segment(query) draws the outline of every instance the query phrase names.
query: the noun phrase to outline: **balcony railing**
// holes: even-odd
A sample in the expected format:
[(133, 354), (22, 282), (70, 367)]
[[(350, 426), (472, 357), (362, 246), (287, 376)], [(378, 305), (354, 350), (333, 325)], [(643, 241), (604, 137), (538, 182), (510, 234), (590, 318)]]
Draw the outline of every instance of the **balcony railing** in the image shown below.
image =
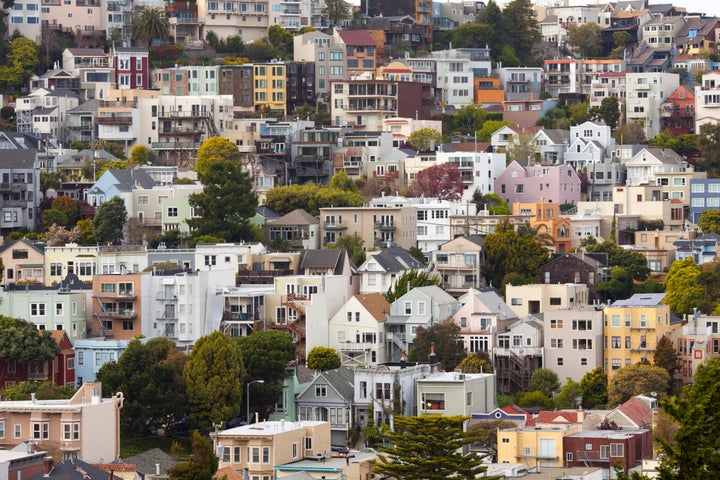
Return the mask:
[(371, 349), (373, 344), (365, 342), (340, 342), (339, 345), (340, 350), (346, 352), (362, 352), (367, 351)]

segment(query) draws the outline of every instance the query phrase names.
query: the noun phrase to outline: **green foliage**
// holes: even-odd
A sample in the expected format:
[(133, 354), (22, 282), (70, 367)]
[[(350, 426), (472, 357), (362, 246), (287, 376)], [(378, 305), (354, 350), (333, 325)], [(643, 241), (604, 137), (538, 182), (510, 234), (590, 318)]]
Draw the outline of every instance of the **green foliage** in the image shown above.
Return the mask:
[(239, 35), (230, 36), (224, 39), (219, 39), (215, 31), (209, 30), (206, 35), (206, 39), (208, 43), (217, 53), (234, 54), (238, 55), (243, 53), (244, 49), (244, 43)]
[(15, 38), (10, 42), (9, 51), (4, 65), (0, 66), (0, 85), (4, 90), (19, 91), (24, 88), (35, 69), (39, 64), (39, 47), (36, 42), (24, 37), (20, 36)]
[(231, 161), (239, 164), (241, 159), (241, 155), (237, 147), (229, 140), (223, 137), (215, 136), (203, 142), (198, 151), (198, 157), (195, 164), (195, 170), (202, 181), (202, 176), (207, 173), (209, 165), (214, 162), (223, 161)]
[[(311, 183), (275, 187), (268, 191), (266, 198), (266, 205), (273, 210), (282, 215), (297, 209), (302, 209), (314, 216), (319, 215), (319, 209), (332, 206), (337, 207), (361, 206), (365, 203), (363, 198), (357, 191), (345, 190), (347, 183), (343, 181), (334, 182), (331, 178), (329, 186), (321, 186)], [(330, 185), (342, 185), (344, 188), (334, 188)]]
[(60, 212), (65, 218), (65, 222), (60, 224), (69, 228), (73, 228), (79, 219), (80, 214), (78, 202), (69, 196), (61, 196), (53, 199), (51, 203), (51, 209)]
[(613, 300), (629, 298), (634, 293), (632, 273), (627, 268), (621, 267), (612, 267), (609, 272), (610, 274), (609, 280), (598, 282), (597, 289), (598, 292), (604, 294), (608, 298)]
[(150, 164), (156, 160), (156, 155), (154, 151), (144, 145), (136, 145), (132, 150), (130, 156), (130, 162), (134, 164), (141, 165), (145, 165)]
[(437, 360), (445, 371), (453, 371), (466, 355), (463, 344), (460, 340), (460, 328), (451, 317), (443, 321), (438, 322), (427, 328), (421, 326), (417, 328), (413, 346), (408, 355), (408, 360), (416, 362), (424, 362), (428, 360), (431, 349), (431, 344), (434, 344), (434, 349)]
[(124, 201), (121, 197), (114, 197), (109, 200), (101, 204), (96, 211), (93, 221), (93, 231), (96, 241), (101, 244), (108, 244), (121, 241), (123, 237), (123, 232), (127, 219), (127, 212)]
[(511, 47), (518, 56), (523, 65), (530, 65), (532, 61), (532, 50), (535, 45), (541, 41), (541, 35), (539, 25), (533, 9), (533, 3), (529, 0), (513, 0), (506, 4), (502, 12), (502, 20), (504, 31), (509, 34), (506, 38), (507, 44)]
[(145, 344), (136, 338), (130, 341), (125, 351), (116, 362), (107, 363), (100, 368), (96, 378), (103, 383), (104, 395), (109, 396), (119, 391), (124, 393), (123, 413), (120, 418), (122, 432), (127, 436), (141, 436), (151, 434), (158, 428), (180, 421), (187, 411), (183, 373), (186, 355), (175, 348), (175, 344), (170, 339), (160, 337), (152, 339)]
[(436, 130), (429, 128), (422, 128), (411, 133), (408, 138), (408, 143), (416, 150), (422, 152), (434, 150), (437, 145), (442, 142), (442, 134)]
[(40, 191), (45, 195), (48, 189), (52, 189), (56, 190), (60, 188), (62, 181), (62, 177), (60, 173), (56, 172), (52, 172), (40, 171)]
[(351, 4), (344, 0), (325, 0), (325, 7), (322, 12), (324, 18), (327, 18), (330, 26), (339, 26), (343, 20), (348, 20), (352, 17), (351, 12), (352, 7)]
[(94, 232), (94, 224), (93, 220), (89, 219), (85, 219), (77, 221), (76, 228), (79, 232), (81, 236), (77, 239), (77, 243), (81, 245), (92, 245), (96, 244)]
[(701, 153), (703, 159), (699, 166), (711, 175), (717, 176), (720, 172), (720, 124), (710, 123), (706, 123), (701, 125), (699, 134), (696, 142), (697, 148)]
[(717, 420), (717, 412), (720, 405), (720, 358), (712, 357), (708, 362), (700, 366), (694, 378), (694, 383), (685, 387), (681, 397), (669, 397), (661, 400), (660, 404), (665, 413), (677, 423), (678, 429), (673, 440), (660, 439), (663, 456), (659, 471), (659, 480), (702, 480), (714, 478), (720, 468), (720, 456), (716, 455), (720, 448), (720, 424)]
[(483, 126), (487, 118), (487, 111), (476, 105), (472, 104), (461, 107), (452, 117), (452, 133), (459, 133), (469, 135), (473, 134)]
[(476, 23), (477, 23), (489, 26), (493, 36), (488, 40), (487, 45), (490, 48), (491, 54), (495, 55), (502, 50), (502, 47), (506, 40), (506, 33), (511, 32), (504, 29), (502, 12), (497, 4), (494, 0), (490, 0), (487, 4), (485, 8), (479, 11), (476, 17)]
[(465, 373), (493, 373), (492, 361), (489, 355), (486, 351), (480, 351), (469, 354), (455, 367)]
[(473, 194), (472, 201), (476, 206), (478, 211), (489, 210), (492, 215), (511, 215), (511, 211), (506, 201), (498, 195), (494, 193), (483, 194), (477, 189)]
[(711, 233), (720, 233), (720, 210), (713, 209), (709, 209), (702, 212), (696, 226), (701, 229), (702, 233), (706, 234)]
[(255, 232), (248, 221), (255, 215), (258, 202), (252, 187), (252, 181), (249, 174), (243, 169), (239, 163), (231, 160), (217, 160), (209, 162), (204, 168), (200, 178), (203, 188), (202, 192), (190, 195), (189, 203), (195, 210), (197, 217), (187, 220), (188, 225), (193, 229), (193, 236), (197, 238), (204, 235), (210, 235), (221, 238), (230, 242), (238, 242), (244, 240), (254, 240)]
[(647, 142), (647, 139), (642, 125), (636, 122), (629, 122), (617, 128), (613, 133), (613, 138), (620, 144), (643, 144)]
[(491, 135), (495, 132), (501, 128), (505, 126), (511, 126), (513, 125), (510, 121), (496, 120), (488, 120), (483, 123), (481, 128), (477, 132), (477, 141), (487, 142), (491, 141)]
[(568, 37), (567, 44), (577, 52), (580, 58), (596, 58), (602, 55), (603, 50), (602, 39), (602, 27), (592, 21), (581, 25), (571, 25), (568, 29)]
[(168, 469), (167, 472), (170, 480), (207, 480), (212, 478), (218, 468), (218, 458), (213, 450), (211, 442), (203, 436), (197, 430), (192, 433), (192, 452), (189, 461), (176, 464)]
[(664, 302), (669, 305), (671, 311), (677, 315), (690, 314), (693, 312), (693, 308), (699, 306), (701, 302), (705, 299), (705, 289), (697, 281), (701, 273), (701, 269), (694, 261), (691, 256), (683, 260), (677, 260), (671, 264), (669, 271), (665, 278), (664, 282), (666, 294), (664, 298)]
[(487, 45), (492, 42), (495, 33), (489, 25), (476, 23), (466, 23), (458, 26), (451, 31), (451, 35), (452, 43), (454, 48), (483, 48)]
[(497, 59), (504, 66), (511, 67), (515, 67), (519, 66), (523, 63), (513, 47), (510, 45), (503, 46), (500, 54)]
[(607, 385), (608, 377), (601, 367), (596, 368), (585, 374), (581, 380), (582, 402), (582, 407), (586, 409), (605, 408), (608, 398)]
[(24, 320), (0, 315), (0, 359), (26, 365), (31, 363), (47, 361), (57, 356), (59, 348), (48, 330), (38, 330), (34, 324)]
[(136, 41), (143, 42), (147, 45), (157, 41), (162, 42), (168, 39), (170, 35), (170, 24), (163, 8), (150, 6), (141, 6), (134, 11), (132, 21), (132, 38)]
[(425, 263), (426, 263), (426, 259), (421, 249), (415, 246), (408, 248), (408, 253), (413, 257), (420, 262)]
[(653, 365), (663, 368), (667, 371), (671, 379), (674, 378), (675, 373), (678, 369), (678, 354), (672, 342), (668, 336), (664, 335), (659, 340), (653, 354)]
[(473, 444), (473, 449), (485, 452), (497, 452), (497, 436), (499, 430), (511, 428), (515, 428), (517, 425), (511, 421), (503, 420), (483, 420), (473, 423), (468, 429), (473, 433), (479, 437)]
[(545, 368), (539, 368), (534, 370), (531, 376), (529, 387), (531, 391), (539, 391), (547, 397), (552, 398), (555, 393), (560, 389), (560, 383), (557, 374), (552, 370)]
[(316, 126), (325, 125), (330, 125), (331, 121), (330, 116), (326, 109), (321, 102), (318, 102), (316, 106), (305, 103), (296, 107), (295, 108), (290, 115), (293, 118), (309, 120), (314, 121)]
[(394, 417), (395, 430), (386, 433), (386, 446), (380, 447), (381, 453), (374, 467), (375, 472), (395, 478), (406, 480), (443, 480), (450, 478), (473, 480), (486, 470), (481, 456), (462, 454), (463, 447), (479, 440), (478, 433), (471, 431), (467, 432), (463, 431), (463, 424), (469, 417), (455, 416), (432, 416), (416, 417)]
[(245, 55), (249, 60), (257, 62), (266, 62), (276, 57), (276, 52), (274, 48), (266, 42), (262, 40), (257, 40), (253, 42), (245, 45), (244, 50)]
[(517, 403), (522, 408), (532, 412), (536, 412), (548, 409), (552, 407), (552, 399), (539, 391), (533, 391), (531, 392), (524, 392), (520, 393)]
[(384, 295), (389, 303), (392, 303), (407, 293), (409, 284), (411, 291), (413, 288), (425, 286), (434, 285), (444, 289), (444, 285), (441, 278), (436, 276), (432, 276), (427, 272), (414, 269), (406, 270), (396, 279), (394, 285), (392, 285)]
[(271, 25), (268, 30), (268, 39), (270, 43), (284, 59), (293, 59), (293, 49), (294, 43), (292, 34), (279, 25)]
[(671, 379), (666, 369), (661, 367), (650, 365), (646, 363), (639, 363), (623, 367), (615, 371), (609, 386), (608, 397), (608, 406), (611, 407), (625, 402), (636, 395), (641, 395), (650, 396), (651, 392), (655, 392), (661, 397), (665, 396), (668, 392), (671, 386)]
[(68, 399), (72, 397), (76, 391), (75, 385), (65, 386), (59, 386), (49, 381), (42, 382), (24, 381), (9, 386), (3, 390), (0, 390), (0, 394), (4, 400), (11, 401), (30, 400), (34, 392), (36, 400), (47, 400)]
[(616, 97), (612, 96), (603, 99), (600, 106), (595, 113), (596, 117), (607, 125), (613, 130), (616, 128), (620, 117), (620, 106)]
[(218, 330), (209, 335), (202, 337), (196, 342), (184, 367), (184, 377), (188, 402), (189, 419), (203, 431), (208, 431), (213, 424), (229, 420), (239, 415), (243, 392), (242, 383), (245, 377), (245, 369), (239, 344)]
[(642, 254), (625, 249), (618, 245), (614, 240), (610, 239), (598, 244), (590, 242), (586, 247), (586, 250), (591, 253), (596, 253), (603, 252), (608, 254), (608, 266), (613, 267), (618, 266), (626, 269), (631, 272), (633, 280), (642, 281), (646, 279), (650, 272), (646, 259)]
[(498, 393), (496, 396), (496, 403), (499, 408), (509, 405), (513, 404), (514, 400), (515, 399), (511, 396), (503, 393)]
[(329, 347), (317, 346), (312, 349), (308, 354), (307, 359), (307, 367), (316, 371), (326, 371), (341, 367), (341, 360), (339, 354), (333, 349)]
[(561, 409), (576, 409), (582, 397), (582, 387), (580, 383), (574, 381), (569, 377), (566, 378), (566, 383), (560, 390), (554, 399), (555, 407)]
[(363, 247), (364, 243), (361, 237), (356, 234), (354, 235), (343, 235), (338, 238), (336, 242), (328, 244), (325, 248), (328, 249), (345, 249), (354, 265), (359, 266), (365, 262), (366, 258), (366, 254)]
[(504, 288), (506, 283), (505, 276), (511, 273), (518, 273), (525, 284), (539, 281), (539, 267), (549, 260), (549, 253), (536, 239), (528, 235), (521, 236), (516, 233), (509, 221), (505, 220), (497, 226), (496, 231), (485, 238), (484, 246), (486, 259), (482, 272), (488, 282), (497, 287)]

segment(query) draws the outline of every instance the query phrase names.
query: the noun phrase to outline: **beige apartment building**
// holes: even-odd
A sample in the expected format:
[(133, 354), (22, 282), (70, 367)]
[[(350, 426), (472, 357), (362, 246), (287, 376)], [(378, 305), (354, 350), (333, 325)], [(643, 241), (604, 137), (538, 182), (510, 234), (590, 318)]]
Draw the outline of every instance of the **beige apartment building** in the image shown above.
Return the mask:
[(114, 274), (112, 275), (94, 275), (92, 282), (93, 288), (92, 317), (91, 330), (93, 335), (98, 336), (109, 337), (115, 340), (121, 340), (134, 338), (142, 333), (141, 322), (137, 315), (141, 312), (141, 274), (128, 274), (120, 275)]
[(102, 386), (100, 382), (85, 383), (70, 400), (37, 400), (34, 395), (31, 400), (19, 401), (0, 401), (0, 448), (9, 449), (23, 442), (31, 442), (44, 450), (50, 451), (57, 450), (64, 460), (78, 458), (91, 463), (100, 462), (109, 463), (118, 459), (120, 446), (119, 415), (123, 405), (123, 393), (118, 393), (110, 398), (101, 398)]
[(335, 243), (342, 235), (357, 235), (361, 237), (364, 243), (364, 248), (368, 251), (392, 245), (407, 249), (417, 245), (417, 217), (416, 206), (402, 206), (400, 207), (333, 207), (320, 209), (320, 233), (323, 247), (330, 243)]
[(589, 293), (587, 285), (578, 283), (568, 283), (566, 284), (535, 284), (516, 286), (508, 284), (506, 288), (506, 302), (515, 313), (520, 317), (532, 314), (544, 313), (551, 310), (565, 309), (581, 305), (588, 305)]

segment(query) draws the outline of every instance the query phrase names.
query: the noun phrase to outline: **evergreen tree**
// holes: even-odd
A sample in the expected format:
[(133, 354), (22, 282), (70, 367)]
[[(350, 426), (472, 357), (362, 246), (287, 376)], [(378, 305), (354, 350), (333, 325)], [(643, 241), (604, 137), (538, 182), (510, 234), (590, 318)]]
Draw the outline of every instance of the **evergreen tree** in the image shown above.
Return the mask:
[(334, 369), (341, 366), (341, 361), (340, 357), (336, 351), (330, 347), (318, 346), (312, 349), (308, 354), (307, 361), (307, 367), (316, 371), (325, 371)]
[(582, 402), (582, 407), (586, 409), (605, 408), (608, 399), (607, 384), (608, 379), (607, 375), (603, 370), (601, 366), (596, 368), (585, 374), (581, 380)]
[(405, 270), (400, 276), (396, 278), (395, 283), (388, 290), (385, 295), (388, 302), (392, 303), (396, 300), (404, 295), (409, 291), (408, 286), (410, 290), (417, 287), (435, 285), (441, 288), (445, 288), (441, 277), (431, 276), (426, 272), (413, 269), (411, 270)]
[(515, 53), (519, 56), (521, 61), (524, 65), (528, 65), (531, 60), (532, 47), (542, 39), (538, 22), (535, 16), (531, 0), (513, 0), (507, 3), (502, 11), (503, 31), (513, 33), (507, 37), (507, 44), (512, 47)]
[(434, 345), (434, 350), (437, 360), (445, 371), (453, 371), (462, 361), (466, 355), (464, 348), (459, 335), (460, 331), (460, 327), (450, 318), (434, 324), (428, 328), (422, 327), (417, 328), (416, 335), (413, 343), (413, 347), (408, 354), (408, 360), (416, 362), (424, 362), (428, 360), (431, 350), (431, 345)]
[(653, 364), (658, 367), (664, 368), (668, 373), (672, 380), (678, 368), (678, 355), (673, 343), (668, 336), (663, 335), (658, 342), (653, 357)]
[(665, 396), (668, 392), (671, 385), (669, 373), (664, 368), (650, 365), (646, 363), (638, 363), (631, 365), (622, 367), (615, 372), (610, 383), (608, 394), (608, 406), (613, 407), (623, 403), (636, 395), (642, 395), (649, 396), (653, 392), (661, 396)]
[(481, 438), (475, 431), (465, 432), (462, 425), (470, 418), (459, 416), (433, 416), (416, 417), (394, 417), (394, 432), (386, 432), (386, 446), (380, 447), (381, 453), (375, 467), (376, 472), (391, 477), (404, 480), (445, 480), (449, 478), (473, 480), (487, 469), (482, 463), (482, 457), (477, 455), (463, 455), (462, 449)]
[(187, 462), (178, 463), (169, 468), (167, 472), (170, 480), (207, 480), (211, 479), (218, 468), (218, 458), (213, 450), (211, 443), (196, 430), (192, 435), (192, 453)]
[(101, 244), (107, 244), (119, 242), (123, 239), (124, 228), (127, 221), (127, 212), (124, 201), (121, 197), (113, 197), (113, 198), (101, 204), (96, 211), (93, 221), (93, 231), (96, 241)]

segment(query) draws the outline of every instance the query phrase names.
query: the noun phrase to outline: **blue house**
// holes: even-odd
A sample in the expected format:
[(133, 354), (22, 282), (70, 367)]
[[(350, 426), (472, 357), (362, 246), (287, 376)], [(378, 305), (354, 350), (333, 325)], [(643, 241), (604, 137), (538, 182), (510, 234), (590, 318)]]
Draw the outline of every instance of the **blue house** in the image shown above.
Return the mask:
[(716, 178), (710, 179), (690, 179), (690, 202), (689, 221), (696, 225), (702, 213), (707, 210), (720, 210), (720, 179)]
[(720, 235), (715, 233), (710, 233), (692, 238), (676, 240), (673, 244), (676, 250), (676, 260), (683, 260), (687, 258), (692, 258), (699, 265), (705, 263), (717, 261), (718, 245), (720, 242)]
[(125, 200), (126, 205), (130, 205), (130, 196), (133, 189), (138, 188), (151, 189), (157, 184), (150, 175), (143, 169), (109, 169), (86, 191), (86, 201), (92, 206), (96, 207), (106, 201), (118, 196)]
[[(83, 339), (75, 341), (74, 347), (75, 353), (75, 380), (77, 387), (81, 386), (85, 383), (95, 381), (97, 373), (104, 364), (110, 362), (117, 361), (122, 354), (126, 349), (131, 340), (108, 340)], [(148, 338), (143, 338), (138, 340), (144, 344), (150, 339)]]

